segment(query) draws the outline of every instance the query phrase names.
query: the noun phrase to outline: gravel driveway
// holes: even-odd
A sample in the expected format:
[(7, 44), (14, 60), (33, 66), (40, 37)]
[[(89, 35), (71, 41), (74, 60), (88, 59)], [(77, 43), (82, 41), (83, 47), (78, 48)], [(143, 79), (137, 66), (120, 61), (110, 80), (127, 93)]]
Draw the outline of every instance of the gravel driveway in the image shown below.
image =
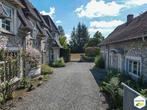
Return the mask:
[(14, 110), (106, 110), (104, 105), (103, 105), (101, 100), (98, 86), (90, 70), (93, 66), (93, 64), (91, 63), (69, 62), (66, 67), (62, 68), (59, 68), (55, 69), (53, 76), (52, 74), (50, 80), (45, 84), (33, 91), (32, 91), (30, 95), (25, 97), (22, 102), (17, 103), (16, 107), (11, 109)]

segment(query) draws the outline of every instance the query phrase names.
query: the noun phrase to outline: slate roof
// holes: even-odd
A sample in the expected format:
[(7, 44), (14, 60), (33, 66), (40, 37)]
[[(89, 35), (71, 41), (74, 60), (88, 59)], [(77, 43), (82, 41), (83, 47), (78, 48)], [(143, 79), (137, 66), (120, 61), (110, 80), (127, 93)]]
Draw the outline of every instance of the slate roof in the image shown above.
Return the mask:
[(39, 30), (43, 35), (47, 36), (52, 37), (48, 29), (47, 31), (45, 28), (49, 29), (47, 28), (49, 28), (45, 21), (41, 15), (35, 7), (34, 9), (36, 15), (37, 15), (40, 20), (41, 21), (37, 23), (37, 26)]
[(18, 10), (17, 14), (23, 25), (25, 27), (31, 30), (33, 29), (33, 25), (32, 27), (31, 23), (28, 22), (28, 20), (24, 14), (24, 13), (21, 8), (20, 10)]
[(25, 14), (25, 16), (28, 16), (29, 15), (35, 19), (39, 21), (40, 21), (40, 20), (36, 14), (34, 10), (36, 8), (27, 0), (18, 0), (26, 7), (22, 9)]
[(21, 2), (17, 0), (4, 0), (12, 4), (16, 7), (20, 8), (24, 8), (23, 4), (19, 3)]
[(147, 11), (145, 12), (139, 16), (138, 16), (132, 20), (129, 24), (125, 23), (119, 26), (110, 34), (108, 36), (100, 45), (105, 45), (115, 43), (121, 42), (125, 41), (132, 40), (144, 37), (147, 37)]
[[(18, 17), (19, 17), (21, 21), (24, 26), (30, 29), (33, 29), (33, 25), (32, 27), (30, 22), (29, 24), (30, 19), (29, 21), (28, 16), (32, 16), (36, 21), (37, 19), (36, 23), (37, 21), (37, 27), (40, 33), (45, 36), (50, 37), (52, 40), (54, 36), (52, 35), (50, 31), (54, 32), (58, 32), (59, 33), (58, 29), (55, 24), (49, 16), (45, 16), (45, 17), (41, 15), (40, 14), (36, 8), (27, 0), (19, 0), (25, 7), (18, 11)], [(61, 46), (58, 39), (54, 39), (54, 41), (53, 41), (55, 45), (53, 46), (57, 47), (61, 47)]]
[(49, 15), (42, 15), (47, 24), (51, 31), (58, 32), (59, 33), (58, 29), (53, 21)]
[(56, 38), (53, 34), (52, 32), (55, 32), (59, 34), (59, 33), (58, 29), (53, 21), (49, 15), (42, 15), (44, 19), (46, 22), (46, 23), (48, 26), (53, 37), (55, 37), (53, 41), (52, 46), (54, 47), (58, 47), (63, 48), (60, 43), (58, 38)]
[(36, 21), (37, 23), (37, 27), (40, 33), (44, 35), (44, 31), (42, 27), (41, 28), (41, 24), (43, 17), (41, 20), (41, 18), (38, 13), (39, 13), (35, 7), (27, 0), (19, 0), (25, 7), (26, 8), (22, 8), (22, 9), (18, 11), (18, 16), (20, 19), (22, 23), (25, 27), (31, 29), (32, 31), (34, 27), (32, 26), (34, 25), (30, 25), (33, 23), (30, 23), (30, 19), (27, 17), (29, 16), (33, 17)]
[(40, 25), (45, 27), (48, 28), (49, 28), (42, 16), (35, 7), (34, 10), (36, 13), (36, 14), (40, 20)]

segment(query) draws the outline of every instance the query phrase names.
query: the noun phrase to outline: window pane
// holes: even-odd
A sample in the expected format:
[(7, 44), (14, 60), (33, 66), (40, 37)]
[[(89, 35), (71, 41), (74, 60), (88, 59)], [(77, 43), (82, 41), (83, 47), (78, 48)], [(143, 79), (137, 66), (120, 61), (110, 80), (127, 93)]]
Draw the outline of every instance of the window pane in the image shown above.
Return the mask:
[(137, 62), (135, 60), (133, 63), (133, 73), (137, 75)]
[(10, 21), (8, 20), (6, 20), (6, 24), (10, 26)]
[(5, 30), (5, 24), (2, 24), (2, 26)]
[(10, 31), (11, 23), (11, 21), (7, 19), (3, 19), (2, 22), (2, 27), (7, 30)]
[(6, 30), (10, 31), (10, 26), (6, 26)]
[(132, 72), (132, 61), (129, 61), (129, 72)]
[(138, 62), (138, 76), (140, 76), (140, 62)]

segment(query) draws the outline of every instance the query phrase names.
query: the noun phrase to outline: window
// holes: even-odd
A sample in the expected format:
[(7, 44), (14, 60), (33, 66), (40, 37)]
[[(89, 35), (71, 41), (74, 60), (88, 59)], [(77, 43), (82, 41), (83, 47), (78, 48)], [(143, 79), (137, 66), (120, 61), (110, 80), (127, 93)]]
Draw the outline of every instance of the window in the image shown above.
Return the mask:
[(7, 29), (5, 30), (11, 31), (11, 23), (12, 13), (12, 9), (11, 8), (4, 5), (4, 8), (7, 14), (8, 18), (2, 19), (2, 28)]
[(140, 76), (141, 69), (140, 65), (141, 67), (141, 63), (140, 60), (128, 59), (127, 60), (127, 65), (126, 66), (128, 67), (127, 70), (128, 73), (138, 77)]
[(9, 31), (11, 30), (11, 21), (7, 19), (3, 19), (2, 22), (2, 28), (3, 28)]

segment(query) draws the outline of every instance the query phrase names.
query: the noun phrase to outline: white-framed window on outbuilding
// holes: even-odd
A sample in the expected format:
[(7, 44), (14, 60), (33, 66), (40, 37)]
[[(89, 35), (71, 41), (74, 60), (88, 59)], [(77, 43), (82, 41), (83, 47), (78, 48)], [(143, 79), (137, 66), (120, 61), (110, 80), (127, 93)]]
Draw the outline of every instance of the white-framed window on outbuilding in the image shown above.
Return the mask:
[(136, 77), (140, 77), (141, 75), (141, 58), (139, 57), (132, 57), (128, 56), (127, 58), (126, 56), (126, 71), (131, 75)]

